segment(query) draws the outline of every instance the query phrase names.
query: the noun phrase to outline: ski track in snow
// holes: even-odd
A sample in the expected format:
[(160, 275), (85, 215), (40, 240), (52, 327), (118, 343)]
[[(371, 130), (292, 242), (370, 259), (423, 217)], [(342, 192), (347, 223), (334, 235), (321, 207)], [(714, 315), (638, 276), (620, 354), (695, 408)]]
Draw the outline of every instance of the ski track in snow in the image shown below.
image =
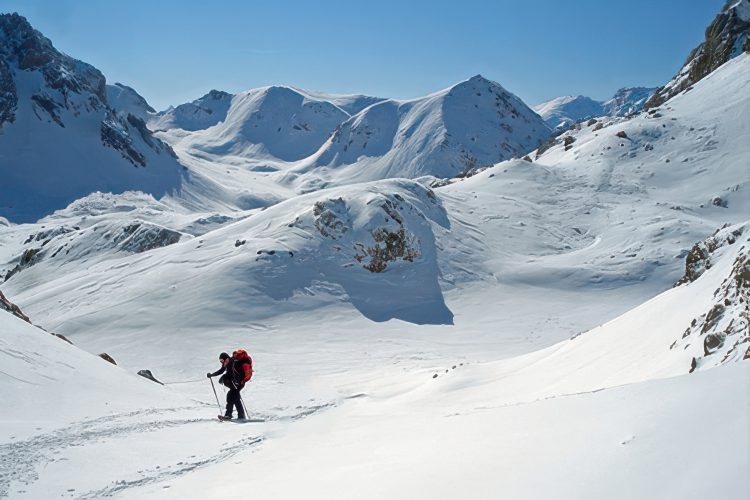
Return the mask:
[[(216, 418), (167, 418), (179, 412), (190, 411), (194, 413), (215, 407), (211, 404), (205, 403), (197, 406), (139, 410), (81, 421), (62, 428), (21, 441), (0, 444), (0, 498), (7, 498), (11, 492), (11, 484), (15, 483), (15, 494), (22, 495), (26, 493), (24, 486), (28, 486), (40, 479), (41, 471), (50, 463), (71, 460), (64, 456), (66, 450), (76, 447), (84, 447), (174, 428), (184, 428), (186, 433), (197, 432), (195, 425), (205, 425), (216, 426)], [(223, 443), (216, 453), (208, 456), (191, 455), (169, 465), (156, 465), (128, 471), (140, 477), (115, 480), (103, 487), (80, 493), (73, 488), (66, 490), (71, 498), (82, 500), (113, 496), (125, 490), (170, 480), (205, 466), (220, 463), (263, 442), (263, 435), (246, 435), (237, 440)], [(291, 413), (263, 414), (249, 411), (247, 423), (262, 423), (272, 421), (298, 421), (325, 409), (335, 407), (337, 403), (329, 402), (308, 407), (296, 406)], [(276, 411), (283, 412), (289, 408), (279, 407)]]
[[(125, 490), (172, 479), (204, 466), (224, 461), (249, 448), (262, 442), (263, 437), (246, 437), (221, 448), (218, 453), (210, 457), (191, 461), (183, 461), (171, 466), (151, 468), (142, 471), (145, 477), (133, 480), (124, 480), (116, 481), (107, 487), (82, 494), (76, 497), (81, 500), (90, 499), (95, 499), (112, 496)], [(209, 420), (213, 421), (213, 419), (200, 419), (199, 421)]]

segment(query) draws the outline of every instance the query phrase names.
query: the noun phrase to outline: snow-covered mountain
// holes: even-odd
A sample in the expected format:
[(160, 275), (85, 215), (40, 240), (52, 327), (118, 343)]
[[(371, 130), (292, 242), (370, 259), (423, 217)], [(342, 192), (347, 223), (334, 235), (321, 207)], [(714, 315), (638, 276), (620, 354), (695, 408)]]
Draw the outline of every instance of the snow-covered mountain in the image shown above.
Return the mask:
[(543, 142), (551, 134), (548, 126), (519, 99), (498, 84), (478, 75), (452, 87), (423, 98), (407, 101), (388, 100), (371, 105), (341, 124), (321, 148), (297, 167), (296, 172), (308, 174), (302, 177), (302, 186), (313, 185), (333, 179), (359, 179), (368, 180), (397, 177), (417, 178), (423, 176), (449, 178), (517, 156), (521, 156)]
[[(210, 161), (245, 166), (254, 171), (279, 172), (277, 184), (303, 193), (329, 186), (396, 177), (415, 178), (425, 176), (448, 178), (466, 174), (508, 158), (520, 156), (534, 149), (548, 138), (552, 131), (523, 102), (496, 83), (477, 76), (447, 89), (423, 98), (407, 101), (386, 100), (360, 95), (336, 95), (278, 86), (250, 90), (231, 97), (231, 102), (222, 101), (222, 111), (205, 114), (201, 109), (206, 98), (168, 111), (149, 123), (152, 128), (163, 129), (159, 136), (170, 142), (185, 163), (195, 172), (194, 162)], [(182, 109), (181, 114), (200, 116), (199, 124), (188, 125), (174, 120), (175, 112)]]
[(628, 116), (640, 112), (649, 98), (656, 90), (655, 88), (637, 87), (626, 87), (618, 90), (613, 97), (605, 101), (597, 101), (582, 95), (576, 96), (562, 96), (538, 105), (533, 108), (545, 121), (550, 127), (560, 130), (580, 121), (602, 116)]
[(557, 128), (565, 128), (576, 122), (604, 114), (603, 103), (581, 95), (576, 96), (562, 96), (535, 106), (533, 108), (544, 120), (550, 127)]
[[(208, 94), (190, 103), (185, 103), (155, 114), (151, 116), (149, 126), (154, 130), (160, 130), (181, 129), (187, 131), (203, 130), (213, 126), (225, 120), (235, 95), (212, 89)], [(330, 103), (344, 111), (348, 115), (353, 115), (370, 105), (386, 99), (359, 94), (348, 95), (309, 91), (293, 87), (283, 87), (273, 87), (278, 91), (282, 89), (296, 93), (311, 101), (325, 102)], [(252, 89), (244, 93), (252, 95), (268, 91), (268, 87), (259, 89)], [(263, 125), (271, 128), (276, 124), (268, 122)], [(266, 104), (266, 110), (273, 107), (274, 103)], [(236, 102), (240, 105), (242, 98)]]
[(643, 109), (646, 102), (655, 92), (657, 88), (635, 87), (625, 87), (616, 91), (612, 98), (602, 102), (603, 114), (609, 116), (627, 116), (635, 114), (639, 112)]
[(159, 113), (150, 120), (149, 125), (152, 130), (180, 129), (188, 131), (202, 130), (222, 122), (226, 119), (233, 96), (223, 91), (212, 90), (205, 95), (189, 103), (182, 104)]
[(127, 118), (128, 114), (133, 115), (147, 123), (151, 120), (156, 112), (140, 94), (132, 88), (121, 83), (106, 84), (106, 92), (108, 105), (119, 114)]
[(728, 0), (722, 10), (706, 30), (705, 40), (691, 51), (682, 67), (676, 76), (662, 87), (658, 89), (645, 105), (647, 109), (659, 106), (672, 97), (683, 91), (691, 89), (693, 85), (729, 60), (745, 52), (750, 52), (750, 0)]
[(271, 158), (286, 161), (296, 161), (304, 158), (315, 152), (341, 122), (348, 118), (348, 114), (330, 102), (313, 98), (289, 87), (271, 86), (236, 94), (227, 104), (228, 94), (216, 98), (205, 96), (199, 110), (210, 110), (205, 106), (206, 98), (217, 107), (202, 120), (200, 127), (206, 129), (181, 139), (180, 146), (213, 155), (229, 155), (250, 158)]
[[(221, 498), (247, 490), (262, 498), (620, 498), (741, 499), (750, 488), (748, 469), (750, 246), (750, 141), (750, 55), (742, 53), (661, 105), (634, 116), (600, 116), (567, 129), (532, 152), (551, 132), (541, 119), (500, 86), (478, 77), (422, 99), (374, 101), (271, 86), (228, 97), (223, 119), (204, 112), (171, 114), (190, 128), (167, 128), (154, 133), (170, 141), (189, 172), (178, 193), (157, 197), (142, 192), (90, 193), (34, 223), (12, 224), (0, 217), (0, 438), (0, 497), (37, 499), (63, 495), (78, 498)], [(225, 395), (204, 376), (217, 368), (217, 354), (242, 347), (253, 354), (255, 375), (242, 393), (250, 419), (241, 425), (215, 421)], [(110, 112), (125, 120), (140, 109), (157, 120), (128, 87), (114, 86)], [(624, 92), (611, 106), (622, 110), (638, 92)], [(164, 386), (133, 375), (148, 368)], [(117, 367), (91, 354), (111, 354)], [(73, 346), (26, 321), (72, 340)], [(272, 137), (273, 127), (283, 126), (290, 133)], [(325, 127), (343, 117), (326, 138)]]
[(119, 115), (109, 106), (105, 78), (96, 68), (61, 53), (40, 33), (32, 28), (25, 18), (16, 14), (2, 14), (0, 18), (0, 155), (0, 175), (2, 182), (1, 215), (13, 221), (32, 221), (96, 190), (120, 192), (130, 189), (139, 189), (160, 196), (180, 187), (181, 169), (170, 147), (154, 137), (140, 117)]

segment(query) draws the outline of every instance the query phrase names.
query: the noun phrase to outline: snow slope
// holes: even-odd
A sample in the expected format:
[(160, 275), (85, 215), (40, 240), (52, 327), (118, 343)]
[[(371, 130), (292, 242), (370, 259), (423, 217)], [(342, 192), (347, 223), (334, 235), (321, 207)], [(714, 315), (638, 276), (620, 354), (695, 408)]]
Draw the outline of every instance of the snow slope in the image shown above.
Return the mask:
[[(207, 497), (224, 497), (237, 483), (267, 498), (307, 497), (311, 498), (350, 497), (371, 498), (424, 496), (444, 499), (467, 494), (473, 498), (495, 498), (499, 493), (517, 498), (566, 498), (654, 496), (661, 498), (703, 498), (714, 495), (724, 498), (742, 498), (748, 486), (747, 422), (750, 382), (746, 363), (688, 375), (690, 352), (673, 352), (669, 343), (690, 321), (692, 311), (710, 306), (714, 290), (728, 275), (734, 259), (743, 254), (746, 263), (750, 246), (745, 236), (716, 258), (715, 265), (694, 282), (669, 291), (602, 326), (544, 350), (504, 361), (470, 366), (456, 363), (444, 370), (426, 371), (373, 378), (364, 386), (352, 383), (362, 397), (305, 422), (285, 435), (269, 440), (261, 454), (244, 453), (237, 463), (221, 469), (201, 471), (174, 484), (166, 493), (153, 487), (123, 496), (130, 499), (143, 492), (174, 499), (196, 491)], [(685, 482), (685, 474), (702, 474), (708, 456), (717, 482)], [(743, 349), (750, 349), (750, 337), (743, 331)], [(747, 301), (750, 282), (745, 282), (744, 295)]]
[[(150, 368), (165, 387), (128, 374), (0, 311), (0, 393), (14, 403), (0, 413), (0, 495), (32, 499), (63, 495), (75, 498), (216, 498), (251, 490), (263, 498), (473, 497), (553, 498), (744, 498), (748, 487), (748, 430), (747, 301), (750, 128), (750, 57), (742, 54), (658, 108), (631, 118), (610, 117), (572, 128), (530, 154), (535, 160), (507, 160), (431, 189), (432, 175), (416, 180), (376, 178), (403, 169), (410, 157), (388, 142), (389, 126), (402, 127), (429, 147), (440, 127), (486, 147), (495, 131), (486, 110), (504, 102), (469, 82), (418, 101), (374, 103), (346, 121), (337, 134), (369, 130), (383, 156), (349, 158), (341, 146), (333, 163), (312, 167), (304, 161), (285, 162), (240, 134), (230, 134), (237, 147), (227, 154), (197, 143), (229, 126), (229, 119), (201, 131), (163, 130), (190, 171), (178, 194), (157, 199), (141, 192), (93, 193), (33, 224), (0, 224), (0, 270), (3, 292), (38, 324), (68, 337), (87, 352), (108, 352), (127, 373)], [(242, 424), (215, 422), (216, 402), (204, 372), (217, 369), (217, 353), (246, 347), (254, 356), (255, 377), (243, 393), (252, 421)], [(37, 409), (28, 389), (55, 407), (55, 418)], [(299, 92), (286, 88), (287, 102), (297, 107)], [(388, 154), (407, 162), (386, 168)], [(452, 141), (441, 157), (453, 158)]]

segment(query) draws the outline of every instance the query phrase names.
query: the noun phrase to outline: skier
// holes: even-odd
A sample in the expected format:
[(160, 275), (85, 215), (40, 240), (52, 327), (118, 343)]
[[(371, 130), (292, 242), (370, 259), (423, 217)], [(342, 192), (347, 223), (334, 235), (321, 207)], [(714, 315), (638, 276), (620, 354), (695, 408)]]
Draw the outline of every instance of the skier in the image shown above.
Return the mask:
[(237, 408), (238, 419), (245, 419), (245, 412), (241, 400), (240, 392), (244, 387), (246, 383), (252, 376), (252, 360), (245, 350), (240, 349), (232, 353), (234, 354), (230, 357), (225, 351), (220, 354), (219, 359), (222, 365), (220, 369), (213, 373), (207, 373), (208, 378), (221, 375), (219, 382), (225, 385), (229, 389), (226, 397), (226, 411), (224, 416), (219, 416), (220, 419), (228, 420), (232, 418), (233, 410), (233, 406)]

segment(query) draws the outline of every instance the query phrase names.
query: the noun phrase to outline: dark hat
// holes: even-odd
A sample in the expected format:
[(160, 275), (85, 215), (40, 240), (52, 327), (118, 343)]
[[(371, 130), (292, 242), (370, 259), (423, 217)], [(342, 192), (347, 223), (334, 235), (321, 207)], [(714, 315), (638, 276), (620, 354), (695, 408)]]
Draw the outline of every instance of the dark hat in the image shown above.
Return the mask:
[(229, 358), (229, 356), (226, 352), (222, 352), (219, 357), (221, 360), (225, 360), (225, 359)]

